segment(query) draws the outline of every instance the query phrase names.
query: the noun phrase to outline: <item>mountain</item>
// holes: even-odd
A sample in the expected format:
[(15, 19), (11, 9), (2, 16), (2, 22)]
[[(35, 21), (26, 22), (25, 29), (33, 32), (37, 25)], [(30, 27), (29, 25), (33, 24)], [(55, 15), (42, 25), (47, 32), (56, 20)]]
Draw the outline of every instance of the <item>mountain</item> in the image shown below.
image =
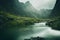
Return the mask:
[(51, 14), (52, 9), (44, 9), (36, 10), (33, 6), (28, 0), (25, 4), (24, 11), (27, 12), (27, 15), (32, 17), (39, 18), (49, 18), (50, 12)]
[(59, 16), (60, 18), (60, 0), (57, 0), (54, 8), (52, 11), (52, 14), (51, 12), (50, 17), (58, 17)]
[(11, 13), (22, 16), (31, 17), (36, 17), (34, 16), (36, 15), (32, 14), (36, 12), (36, 10), (28, 0), (25, 4), (21, 2), (20, 2), (17, 0), (0, 0), (0, 11), (3, 11)]
[(38, 16), (38, 17), (43, 18), (49, 18), (50, 12), (51, 14), (52, 9), (40, 9)]
[(23, 11), (22, 6), (23, 5), (25, 5), (21, 3), (17, 0), (0, 0), (0, 11), (3, 11), (13, 13), (17, 15), (19, 14), (23, 15), (21, 14), (25, 12), (21, 12)]
[(24, 10), (28, 16), (32, 17), (37, 18), (37, 16), (38, 10), (35, 9), (32, 4), (31, 4), (28, 0), (25, 4)]
[[(39, 18), (47, 18), (51, 11), (50, 9), (42, 9), (39, 11), (34, 8), (32, 4), (28, 1), (25, 3), (20, 2), (17, 0), (0, 0), (0, 11), (3, 11), (13, 14), (20, 16), (26, 17)], [(46, 15), (46, 16), (45, 17), (45, 15)]]

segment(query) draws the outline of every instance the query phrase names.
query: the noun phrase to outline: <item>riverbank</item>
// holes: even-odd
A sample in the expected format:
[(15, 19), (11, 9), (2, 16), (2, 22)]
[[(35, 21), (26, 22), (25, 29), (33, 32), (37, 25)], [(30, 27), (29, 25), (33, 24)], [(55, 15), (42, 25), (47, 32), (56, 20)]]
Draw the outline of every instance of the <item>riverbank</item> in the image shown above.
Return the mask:
[(0, 12), (0, 27), (5, 27), (5, 28), (9, 27), (7, 28), (12, 27), (16, 27), (27, 26), (25, 25), (29, 26), (27, 25), (32, 25), (32, 24), (40, 22), (40, 19), (33, 18), (29, 17), (23, 17), (12, 14), (5, 12)]
[(1, 11), (0, 14), (0, 33), (1, 37), (0, 35), (1, 39), (0, 40), (16, 40), (17, 36), (19, 36), (19, 32), (21, 31), (25, 32), (23, 31), (28, 30), (27, 26), (34, 25), (32, 24), (40, 22), (40, 19), (33, 18), (29, 17), (25, 17), (19, 16), (14, 14)]
[(45, 24), (49, 26), (53, 28), (51, 29), (60, 30), (60, 18), (56, 18), (55, 20), (47, 22), (47, 23)]

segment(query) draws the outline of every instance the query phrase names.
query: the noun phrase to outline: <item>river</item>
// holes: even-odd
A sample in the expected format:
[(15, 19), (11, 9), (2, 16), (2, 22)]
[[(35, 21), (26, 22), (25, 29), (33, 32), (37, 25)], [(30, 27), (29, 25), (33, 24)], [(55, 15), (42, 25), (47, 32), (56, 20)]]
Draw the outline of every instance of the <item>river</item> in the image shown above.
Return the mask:
[[(19, 36), (17, 39), (17, 40), (21, 40), (28, 39), (32, 37), (36, 37), (40, 36), (38, 37), (49, 38), (46, 40), (56, 40), (54, 39), (60, 38), (60, 31), (54, 30), (50, 27), (46, 25), (46, 22), (42, 22), (40, 23), (36, 23), (33, 25), (31, 25), (25, 28), (19, 29), (19, 33), (20, 31)], [(59, 40), (60, 40), (60, 39), (57, 39)]]

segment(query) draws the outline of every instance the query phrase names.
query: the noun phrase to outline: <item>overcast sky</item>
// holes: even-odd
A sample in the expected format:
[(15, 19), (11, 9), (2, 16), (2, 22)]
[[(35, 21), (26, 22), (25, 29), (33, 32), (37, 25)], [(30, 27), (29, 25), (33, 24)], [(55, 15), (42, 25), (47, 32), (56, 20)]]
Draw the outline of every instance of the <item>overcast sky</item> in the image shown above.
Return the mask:
[(45, 8), (46, 9), (53, 9), (56, 2), (56, 0), (19, 0), (20, 2), (24, 2), (25, 4), (26, 1), (30, 1), (31, 4), (38, 10)]

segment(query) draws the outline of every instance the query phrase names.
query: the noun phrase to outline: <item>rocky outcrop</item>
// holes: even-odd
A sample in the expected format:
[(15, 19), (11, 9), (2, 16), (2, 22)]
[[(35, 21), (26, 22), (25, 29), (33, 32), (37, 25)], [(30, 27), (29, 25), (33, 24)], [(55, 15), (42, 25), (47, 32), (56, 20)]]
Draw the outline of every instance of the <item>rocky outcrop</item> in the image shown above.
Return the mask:
[(60, 30), (60, 18), (56, 19), (52, 21), (46, 23), (46, 25), (50, 26), (51, 28), (56, 30)]
[(39, 37), (32, 37), (29, 39), (23, 39), (26, 40), (45, 40), (45, 38)]

